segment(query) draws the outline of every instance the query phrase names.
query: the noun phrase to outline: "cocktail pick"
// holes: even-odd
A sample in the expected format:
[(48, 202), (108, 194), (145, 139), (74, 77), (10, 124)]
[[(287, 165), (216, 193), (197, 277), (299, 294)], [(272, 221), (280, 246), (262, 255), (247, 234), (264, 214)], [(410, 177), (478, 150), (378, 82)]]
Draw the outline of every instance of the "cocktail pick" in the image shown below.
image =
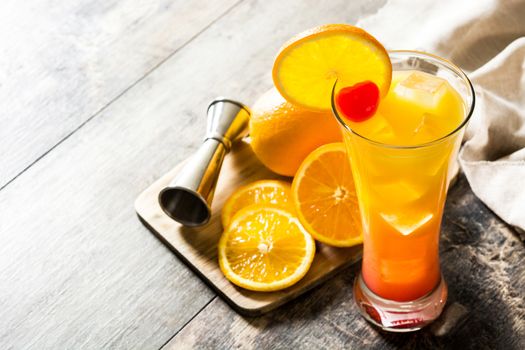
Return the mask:
[(230, 150), (233, 142), (247, 135), (250, 112), (248, 108), (240, 102), (223, 98), (217, 98), (208, 105), (207, 116), (207, 128), (205, 140), (198, 150), (188, 161), (170, 184), (159, 193), (159, 203), (165, 213), (176, 221), (186, 226), (200, 226), (206, 224), (211, 216), (211, 205), (220, 170), (225, 156)]

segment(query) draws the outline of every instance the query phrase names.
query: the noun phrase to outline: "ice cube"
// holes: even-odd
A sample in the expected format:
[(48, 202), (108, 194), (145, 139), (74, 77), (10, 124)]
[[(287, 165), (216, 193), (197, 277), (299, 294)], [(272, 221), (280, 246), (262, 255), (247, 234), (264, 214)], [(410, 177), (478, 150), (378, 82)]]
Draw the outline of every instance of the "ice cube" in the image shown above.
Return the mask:
[(444, 175), (444, 172), (447, 168), (449, 156), (449, 152), (443, 152), (443, 154), (435, 157), (427, 162), (427, 164), (423, 170), (422, 173), (432, 178), (434, 178), (439, 175), (439, 177)]
[(397, 84), (394, 91), (399, 97), (413, 101), (425, 106), (433, 108), (437, 106), (440, 100), (446, 92), (446, 87), (447, 81), (441, 78), (422, 72), (413, 72), (406, 78)]
[(350, 126), (360, 134), (365, 137), (378, 142), (387, 143), (391, 143), (394, 139), (395, 135), (392, 126), (389, 122), (384, 116), (377, 112), (373, 117), (363, 122), (358, 123), (354, 123)]
[(419, 131), (431, 129), (434, 123), (435, 125), (437, 116), (434, 115), (430, 113), (424, 113), (421, 118), (419, 123), (415, 129), (413, 133), (417, 134), (421, 132)]
[[(448, 130), (443, 127), (444, 123), (440, 116), (430, 113), (424, 113), (420, 122), (414, 130), (412, 137), (412, 142), (416, 144), (428, 143), (439, 139), (447, 134)], [(427, 159), (425, 167), (422, 168), (422, 173), (433, 176), (443, 169), (448, 160), (452, 145), (449, 143), (443, 143), (439, 145), (440, 149), (427, 155)]]
[(380, 213), (381, 217), (390, 225), (404, 236), (409, 235), (421, 227), (429, 222), (433, 217), (433, 213), (423, 212), (418, 215), (413, 213), (402, 215), (404, 214), (390, 214)]
[(414, 141), (418, 141), (420, 143), (430, 142), (435, 140), (443, 136), (445, 136), (441, 125), (443, 122), (440, 117), (434, 114), (430, 113), (424, 113), (421, 117), (419, 122), (413, 131)]
[(398, 181), (392, 182), (387, 183), (379, 184), (374, 187), (376, 194), (381, 198), (391, 203), (398, 205), (408, 204), (413, 202), (417, 200), (422, 197), (425, 193), (424, 189), (418, 187), (415, 183), (402, 180)]

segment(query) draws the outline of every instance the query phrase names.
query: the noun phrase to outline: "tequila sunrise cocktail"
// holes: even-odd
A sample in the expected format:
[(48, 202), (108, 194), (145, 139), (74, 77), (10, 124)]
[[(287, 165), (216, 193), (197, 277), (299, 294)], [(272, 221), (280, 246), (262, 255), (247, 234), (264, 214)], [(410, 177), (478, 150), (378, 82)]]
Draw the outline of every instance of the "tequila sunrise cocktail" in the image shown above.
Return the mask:
[(448, 185), (465, 126), (472, 109), (474, 96), (470, 82), (460, 70), (451, 64), (437, 57), (418, 52), (401, 51), (390, 53), (393, 68), (392, 81), (388, 93), (381, 101), (376, 112), (369, 119), (354, 121), (344, 115), (345, 102), (344, 87), (335, 86), (332, 98), (334, 113), (343, 126), (343, 135), (351, 165), (361, 212), (364, 235), (364, 247), (362, 274), (356, 282), (355, 297), (365, 317), (386, 329), (404, 331), (420, 328), (439, 316), (446, 299), (446, 286), (441, 276), (439, 264), (439, 231)]

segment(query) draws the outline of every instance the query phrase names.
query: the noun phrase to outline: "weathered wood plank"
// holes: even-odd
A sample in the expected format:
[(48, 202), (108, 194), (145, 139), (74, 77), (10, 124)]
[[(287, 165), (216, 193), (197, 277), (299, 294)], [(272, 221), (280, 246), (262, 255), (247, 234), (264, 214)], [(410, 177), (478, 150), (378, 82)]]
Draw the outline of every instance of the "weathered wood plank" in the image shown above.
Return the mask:
[(235, 313), (218, 297), (212, 302), (167, 345), (166, 349), (197, 348), (256, 348), (260, 349), (293, 348), (340, 349), (344, 348), (367, 349), (388, 349), (392, 348), (419, 349), (525, 349), (525, 250), (517, 235), (492, 214), (471, 192), (463, 175), (449, 195), (442, 232), (441, 253), (443, 272), (449, 286), (449, 298), (444, 317), (428, 328), (414, 334), (390, 334), (380, 331), (366, 323), (358, 314), (352, 299), (352, 284), (359, 266), (351, 267), (317, 289), (266, 316), (257, 318), (245, 318)]
[(0, 99), (1, 103), (0, 122), (0, 188), (135, 82), (141, 78), (232, 6), (239, 0), (208, 1), (202, 0), (170, 0), (138, 1), (134, 0), (14, 1), (0, 1)]
[(133, 211), (133, 201), (139, 193), (197, 147), (204, 132), (206, 105), (214, 97), (220, 94), (251, 102), (271, 84), (270, 69), (275, 53), (282, 42), (300, 30), (323, 22), (353, 22), (357, 17), (375, 9), (376, 4), (350, 4), (346, 1), (336, 1), (321, 5), (315, 1), (272, 1), (243, 2), (149, 75), (7, 186), (0, 193), (0, 334), (0, 348), (153, 348), (161, 345), (213, 297), (211, 291), (140, 224)]

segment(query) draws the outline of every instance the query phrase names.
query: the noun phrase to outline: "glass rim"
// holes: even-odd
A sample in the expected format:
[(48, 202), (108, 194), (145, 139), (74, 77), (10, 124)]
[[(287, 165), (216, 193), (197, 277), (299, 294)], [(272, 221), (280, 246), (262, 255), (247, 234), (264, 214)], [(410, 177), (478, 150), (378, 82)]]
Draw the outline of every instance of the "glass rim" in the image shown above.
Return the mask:
[(418, 56), (422, 58), (429, 58), (437, 61), (451, 70), (461, 78), (467, 82), (472, 97), (472, 101), (470, 104), (470, 108), (465, 118), (454, 130), (443, 136), (431, 141), (414, 145), (398, 145), (385, 143), (373, 140), (360, 134), (343, 121), (337, 110), (335, 100), (335, 90), (337, 83), (337, 78), (332, 89), (331, 98), (331, 105), (332, 111), (339, 123), (345, 129), (355, 135), (377, 146), (395, 149), (416, 149), (431, 146), (439, 143), (449, 138), (464, 128), (472, 116), (475, 105), (475, 92), (472, 83), (463, 70), (448, 60), (436, 55), (416, 50), (388, 50), (388, 54), (405, 54), (414, 56)]

